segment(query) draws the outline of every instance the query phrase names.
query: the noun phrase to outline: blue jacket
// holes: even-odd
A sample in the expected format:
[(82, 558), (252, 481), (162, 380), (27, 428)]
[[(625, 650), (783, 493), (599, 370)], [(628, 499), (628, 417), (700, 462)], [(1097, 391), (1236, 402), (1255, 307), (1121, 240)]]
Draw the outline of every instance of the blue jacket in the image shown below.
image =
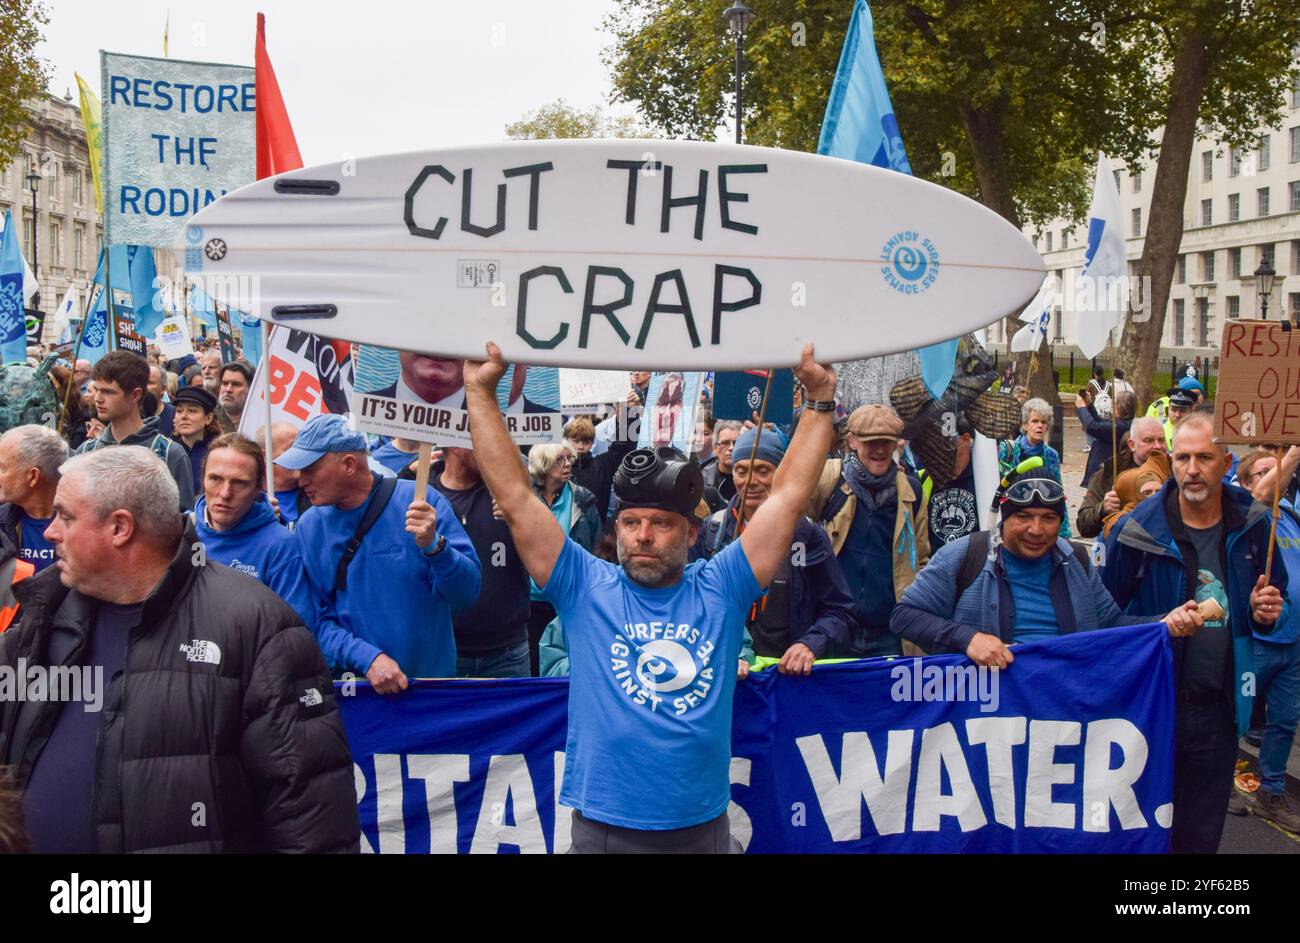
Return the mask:
[[(1105, 542), (1106, 562), (1102, 579), (1114, 598), (1128, 612), (1166, 612), (1195, 597), (1195, 574), (1188, 574), (1182, 546), (1190, 547), (1183, 534), (1176, 480), (1170, 479), (1157, 494), (1138, 504), (1131, 513), (1118, 521)], [(1239, 679), (1254, 675), (1252, 633), (1257, 630), (1271, 635), (1271, 627), (1256, 626), (1250, 613), (1249, 596), (1259, 576), (1264, 572), (1270, 526), (1270, 510), (1238, 486), (1223, 486), (1223, 520), (1227, 560), (1226, 587), (1232, 643), (1234, 676)], [(1248, 729), (1253, 699), (1253, 686), (1240, 681), (1234, 685), (1236, 722), (1240, 736)], [(1277, 625), (1285, 625), (1290, 617), (1286, 568), (1281, 554), (1276, 554), (1270, 580), (1283, 591), (1284, 607)], [(1173, 638), (1176, 683), (1180, 683), (1186, 640)]]
[[(964, 536), (940, 548), (902, 596), (891, 617), (890, 630), (914, 642), (930, 653), (964, 653), (976, 633), (991, 634), (1010, 644), (1014, 637), (1014, 604), (1002, 564), (1003, 545), (998, 546), (992, 559), (986, 559), (978, 575), (957, 600), (956, 582), (971, 536)], [(1048, 589), (1061, 634), (1155, 621), (1152, 617), (1126, 616), (1106, 591), (1098, 571), (1079, 562), (1069, 542), (1059, 538), (1051, 552), (1052, 566)]]
[(425, 498), (437, 513), (437, 534), (446, 537), (445, 550), (432, 556), (418, 548), (405, 528), (406, 513), (415, 493), (415, 482), (400, 479), (388, 504), (363, 541), (347, 571), (345, 589), (334, 592), (337, 565), (362, 516), (365, 505), (347, 512), (326, 504), (304, 510), (293, 533), (301, 551), (317, 612), (316, 634), (327, 662), (336, 671), (349, 670), (363, 674), (380, 652), (392, 657), (409, 678), (456, 677), (456, 654), (451, 611), (471, 605), (480, 594), (481, 566), (471, 541), (446, 498), (429, 486)]
[(214, 531), (206, 521), (206, 498), (200, 497), (194, 512), (196, 532), (210, 559), (251, 576), (270, 588), (295, 610), (309, 629), (315, 625), (315, 610), (307, 583), (301, 555), (289, 531), (279, 524), (265, 495), (261, 494), (244, 517), (233, 527), (225, 531)]
[[(823, 529), (806, 517), (801, 517), (796, 525), (792, 540), (792, 556), (795, 547), (803, 547), (803, 565), (789, 567), (788, 623), (789, 636), (786, 647), (797, 642), (806, 645), (817, 658), (851, 656), (854, 639), (854, 601), (830, 540)], [(739, 498), (733, 498), (726, 507), (712, 515), (699, 530), (692, 559), (708, 559), (735, 539), (735, 512)]]

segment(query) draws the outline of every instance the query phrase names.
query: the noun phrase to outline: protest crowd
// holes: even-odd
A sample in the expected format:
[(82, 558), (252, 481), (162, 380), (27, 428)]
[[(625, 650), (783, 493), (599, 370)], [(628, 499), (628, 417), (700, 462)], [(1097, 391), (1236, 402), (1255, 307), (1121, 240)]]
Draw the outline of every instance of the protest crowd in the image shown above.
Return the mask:
[[(1020, 433), (998, 443), (999, 487), (990, 528), (953, 510), (975, 502), (970, 423), (957, 417), (954, 468), (938, 488), (910, 445), (906, 423), (891, 405), (839, 406), (836, 372), (803, 351), (791, 424), (713, 418), (708, 384), (701, 393), (691, 451), (636, 445), (652, 374), (630, 372), (626, 398), (593, 414), (565, 415), (563, 442), (522, 448), (509, 437), (495, 394), (506, 368), (498, 350), (461, 368), (473, 446), (436, 449), (421, 493), (418, 442), (359, 433), (344, 415), (324, 413), (300, 426), (274, 424), (269, 479), (261, 420), (244, 423), (254, 369), (205, 344), (179, 361), (118, 351), (68, 366), (68, 431), (6, 421), (0, 449), (0, 666), (102, 668), (104, 711), (83, 713), (51, 701), (0, 701), (0, 761), (9, 781), (0, 841), (39, 851), (350, 851), (359, 845), (351, 759), (332, 681), (365, 679), (380, 696), (401, 698), (414, 679), (572, 677), (562, 803), (572, 808), (574, 852), (735, 851), (727, 815), (732, 691), (756, 670), (806, 678), (820, 660), (949, 653), (1013, 673), (1019, 643), (1163, 621), (1173, 642), (1176, 691), (1173, 851), (1214, 852), (1228, 812), (1247, 811), (1232, 782), (1240, 737), (1259, 743), (1260, 786), (1251, 811), (1297, 833), (1300, 815), (1285, 791), (1286, 764), (1300, 713), (1300, 624), (1288, 588), (1300, 535), (1295, 499), (1300, 449), (1235, 454), (1212, 440), (1212, 414), (1197, 381), (1183, 382), (1144, 411), (1131, 390), (1107, 383), (1078, 395), (1077, 419), (1092, 438), (1084, 499), (1072, 522), (1058, 453), (1046, 442), (1054, 411), (1044, 400), (1020, 397)], [(708, 645), (712, 687), (684, 717), (660, 707), (655, 685), (627, 687), (608, 671), (611, 636), (626, 659), (658, 657), (666, 670), (687, 671), (670, 653)], [(1270, 504), (1280, 476), (1282, 514), (1268, 577)]]

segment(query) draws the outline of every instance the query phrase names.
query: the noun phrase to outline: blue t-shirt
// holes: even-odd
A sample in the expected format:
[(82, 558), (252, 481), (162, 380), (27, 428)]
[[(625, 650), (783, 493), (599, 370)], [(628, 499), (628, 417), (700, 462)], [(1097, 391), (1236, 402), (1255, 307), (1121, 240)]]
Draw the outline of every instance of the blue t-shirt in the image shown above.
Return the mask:
[(1011, 593), (1015, 611), (1014, 642), (1034, 641), (1058, 636), (1060, 632), (1055, 611), (1050, 599), (1049, 586), (1052, 565), (1050, 552), (1035, 560), (1022, 559), (1004, 548), (1001, 558), (1002, 565)]
[(659, 589), (646, 588), (629, 579), (621, 567), (592, 556), (568, 538), (544, 590), (560, 616), (567, 636), (571, 675), (564, 779), (559, 801), (598, 822), (631, 829), (664, 830), (694, 826), (720, 816), (728, 807), (733, 694), (749, 604), (762, 592), (738, 540), (710, 559), (689, 564), (677, 585)]
[(1257, 641), (1279, 645), (1288, 645), (1294, 643), (1300, 635), (1300, 515), (1288, 499), (1283, 497), (1278, 518), (1276, 544), (1277, 552), (1285, 564), (1288, 580), (1288, 592), (1290, 601), (1289, 618), (1284, 622), (1279, 621), (1271, 634), (1254, 633), (1254, 637)]
[(56, 558), (54, 545), (44, 538), (44, 533), (53, 521), (53, 517), (42, 519), (32, 518), (19, 509), (18, 525), (20, 533), (20, 543), (19, 554), (20, 558), (32, 564), (38, 573), (55, 562)]

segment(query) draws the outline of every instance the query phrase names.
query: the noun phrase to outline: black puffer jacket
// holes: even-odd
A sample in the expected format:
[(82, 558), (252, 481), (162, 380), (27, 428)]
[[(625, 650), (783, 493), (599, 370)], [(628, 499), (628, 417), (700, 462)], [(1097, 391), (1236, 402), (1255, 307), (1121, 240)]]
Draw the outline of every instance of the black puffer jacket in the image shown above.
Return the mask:
[[(188, 528), (170, 565), (143, 608), (141, 624), (130, 632), (124, 672), (106, 684), (94, 800), (95, 839), (100, 852), (357, 852), (359, 829), (350, 752), (320, 649), (291, 608), (257, 580), (216, 563), (197, 565), (190, 548), (198, 545), (192, 528)], [(22, 606), (19, 626), (0, 636), (0, 664), (79, 664), (99, 602), (63, 586), (54, 566), (15, 588)], [(20, 788), (24, 786), (56, 720), (59, 704), (0, 702), (0, 765), (12, 765)]]

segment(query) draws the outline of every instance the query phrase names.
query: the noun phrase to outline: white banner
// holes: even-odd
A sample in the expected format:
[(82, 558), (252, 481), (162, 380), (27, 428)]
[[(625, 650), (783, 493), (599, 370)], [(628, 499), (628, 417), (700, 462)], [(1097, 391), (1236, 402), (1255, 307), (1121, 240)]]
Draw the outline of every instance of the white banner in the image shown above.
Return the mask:
[(198, 211), (231, 190), (255, 181), (255, 70), (247, 67), (101, 53), (105, 176), (104, 199), (106, 242), (172, 248), (183, 224)]

